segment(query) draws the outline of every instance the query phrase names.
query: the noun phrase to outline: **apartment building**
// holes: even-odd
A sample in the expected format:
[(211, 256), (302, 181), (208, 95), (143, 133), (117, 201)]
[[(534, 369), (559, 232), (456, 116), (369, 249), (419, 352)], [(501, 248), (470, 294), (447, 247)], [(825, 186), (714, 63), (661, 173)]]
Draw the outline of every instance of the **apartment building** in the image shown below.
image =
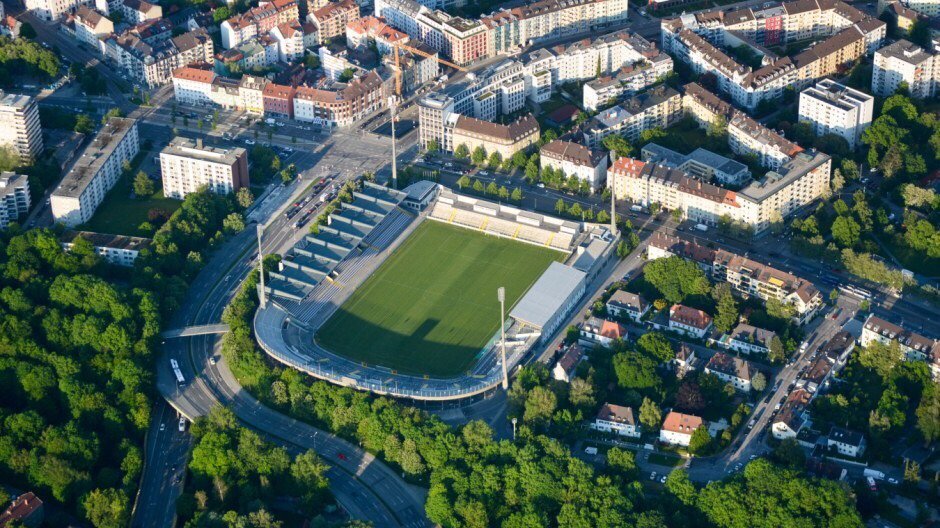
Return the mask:
[(711, 330), (713, 321), (711, 316), (701, 310), (678, 304), (671, 306), (669, 312), (668, 329), (672, 331), (681, 333), (695, 338), (702, 339)]
[(521, 117), (507, 125), (500, 124), (481, 120), (470, 117), (453, 114), (456, 118), (453, 125), (445, 125), (445, 130), (450, 129), (451, 138), (445, 139), (444, 144), (451, 146), (455, 149), (464, 144), (470, 152), (481, 146), (488, 155), (497, 153), (506, 161), (517, 152), (526, 150), (537, 142), (540, 136), (540, 128), (537, 120), (530, 114)]
[(171, 198), (182, 199), (204, 187), (215, 194), (231, 194), (249, 185), (247, 150), (239, 147), (227, 148), (204, 146), (201, 139), (194, 140), (182, 137), (176, 137), (160, 152), (160, 164), (164, 195)]
[(663, 233), (657, 233), (650, 240), (647, 253), (649, 259), (663, 258), (675, 255), (695, 262), (716, 281), (729, 283), (734, 291), (745, 297), (753, 296), (765, 301), (772, 298), (791, 306), (795, 311), (794, 322), (804, 324), (812, 318), (823, 303), (821, 294), (810, 281), (724, 250), (714, 250), (679, 237), (670, 236)]
[(114, 33), (114, 25), (112, 21), (88, 6), (82, 5), (76, 11), (71, 19), (71, 24), (74, 29), (75, 36), (78, 40), (87, 44), (98, 52), (102, 52), (102, 39)]
[(873, 342), (879, 342), (886, 345), (893, 343), (897, 343), (904, 358), (910, 361), (923, 361), (927, 363), (931, 370), (934, 379), (940, 378), (940, 340), (931, 338), (898, 325), (875, 315), (871, 313), (864, 323), (860, 342), (863, 347), (867, 347)]
[(831, 80), (825, 79), (814, 86), (805, 90), (800, 94), (798, 111), (799, 121), (809, 123), (817, 136), (831, 133), (843, 137), (853, 149), (859, 144), (862, 132), (871, 124), (873, 112), (874, 97)]
[(374, 5), (374, 15), (386, 19), (389, 24), (414, 38), (426, 43), (443, 56), (460, 65), (468, 65), (477, 60), (493, 55), (490, 48), (490, 37), (486, 26), (479, 21), (453, 16), (441, 10), (433, 10), (412, 0), (375, 0)]
[(540, 154), (540, 166), (543, 171), (549, 167), (556, 171), (562, 171), (566, 177), (576, 176), (579, 180), (587, 182), (590, 186), (592, 192), (599, 190), (606, 182), (608, 163), (607, 150), (596, 150), (580, 144), (562, 140), (555, 140), (541, 147)]
[(552, 370), (553, 379), (569, 383), (574, 376), (578, 365), (585, 357), (583, 348), (576, 343), (569, 346), (565, 352), (556, 363)]
[(493, 54), (510, 53), (524, 46), (541, 42), (584, 34), (626, 21), (628, 17), (628, 0), (540, 0), (532, 3), (510, 8), (503, 8), (482, 19), (492, 35)]
[(11, 39), (15, 39), (19, 37), (22, 26), (22, 22), (13, 16), (11, 15), (5, 15), (2, 5), (0, 2), (0, 35), (7, 37)]
[(607, 311), (611, 316), (621, 318), (628, 318), (636, 322), (640, 322), (641, 318), (646, 315), (651, 306), (644, 298), (637, 294), (618, 289), (610, 298), (606, 304)]
[(875, 95), (886, 97), (895, 93), (902, 82), (906, 84), (912, 97), (919, 98), (927, 98), (936, 97), (940, 90), (940, 53), (924, 49), (917, 45), (903, 39), (878, 50), (874, 56), (872, 84), (872, 90)]
[(10, 147), (22, 160), (33, 160), (43, 152), (43, 144), (42, 133), (37, 103), (32, 96), (0, 91), (0, 147)]
[(57, 20), (65, 14), (73, 10), (82, 5), (94, 6), (95, 2), (92, 0), (24, 0), (24, 4), (27, 11), (31, 11), (37, 17), (47, 22), (52, 22)]
[(67, 226), (72, 227), (89, 221), (109, 190), (116, 184), (121, 175), (124, 162), (132, 160), (139, 151), (139, 140), (137, 124), (133, 119), (115, 117), (110, 119), (100, 130), (92, 142), (75, 161), (51, 195), (50, 203), (54, 220)]
[(223, 22), (220, 26), (222, 45), (224, 49), (231, 49), (250, 39), (267, 34), (281, 23), (299, 23), (299, 8), (296, 0), (273, 0), (260, 2), (258, 6), (253, 8), (242, 14), (231, 18)]
[[(759, 9), (714, 10), (663, 20), (661, 35), (663, 49), (676, 54), (697, 73), (711, 72), (717, 77), (720, 92), (727, 94), (739, 106), (752, 110), (763, 101), (778, 101), (789, 86), (801, 89), (826, 76), (837, 73), (865, 54), (873, 52), (886, 37), (886, 24), (840, 1), (818, 0), (797, 0), (781, 4), (766, 4)], [(824, 39), (794, 57), (779, 57), (765, 47), (809, 39)], [(763, 58), (759, 68), (741, 64), (722, 50), (726, 46), (747, 46)]]
[(743, 323), (739, 323), (730, 333), (723, 336), (719, 342), (720, 345), (737, 353), (746, 354), (750, 355), (755, 354), (767, 356), (770, 352), (770, 345), (773, 339), (777, 337), (775, 332)]
[(662, 165), (684, 171), (698, 179), (707, 182), (714, 180), (721, 185), (742, 185), (751, 180), (751, 173), (746, 165), (702, 148), (697, 149), (688, 155), (682, 154), (655, 143), (649, 143), (641, 149), (641, 158), (644, 162)]
[(342, 127), (348, 126), (362, 119), (370, 113), (383, 109), (387, 106), (390, 87), (375, 71), (371, 71), (364, 76), (354, 79), (348, 83), (328, 82), (317, 87), (297, 86), (293, 98), (293, 117), (298, 120)]
[(65, 230), (59, 238), (60, 244), (65, 251), (70, 251), (74, 245), (77, 238), (85, 239), (92, 245), (97, 255), (110, 264), (125, 267), (133, 267), (136, 260), (139, 256), (141, 251), (147, 249), (152, 243), (151, 239), (145, 238), (81, 231)]
[(28, 177), (24, 175), (17, 174), (13, 172), (2, 172), (0, 175), (0, 230), (6, 229), (11, 222), (15, 222), (22, 216), (27, 214), (31, 205)]
[[(374, 43), (379, 53), (383, 55), (393, 52), (393, 44), (409, 44), (410, 38), (407, 34), (389, 25), (383, 17), (368, 16), (351, 21), (346, 25), (345, 32), (347, 47), (353, 49), (363, 49)], [(430, 53), (436, 53), (436, 50), (430, 49)]]
[(163, 18), (163, 14), (161, 6), (142, 0), (121, 0), (120, 9), (125, 21), (134, 25), (139, 24), (148, 20), (155, 20)]
[(604, 106), (608, 106), (619, 99), (636, 94), (647, 87), (657, 82), (672, 70), (672, 59), (662, 53), (654, 62), (646, 62), (623, 67), (613, 75), (600, 77), (586, 83), (583, 88), (583, 107), (589, 111), (595, 111)]
[(704, 369), (705, 373), (714, 375), (724, 382), (732, 384), (736, 390), (747, 393), (751, 391), (751, 379), (757, 372), (747, 360), (721, 352), (716, 352), (707, 363)]
[(278, 60), (282, 62), (290, 64), (302, 58), (305, 52), (304, 37), (303, 27), (298, 23), (284, 23), (275, 27), (269, 34), (277, 43), (278, 55)]
[(163, 41), (148, 43), (131, 32), (113, 36), (105, 41), (105, 53), (110, 62), (122, 69), (136, 82), (151, 88), (172, 82), (173, 71), (181, 67), (204, 63), (212, 64), (214, 60), (213, 41), (204, 28), (197, 29)]
[(642, 131), (658, 127), (666, 128), (682, 117), (682, 98), (676, 90), (667, 86), (658, 86), (624, 101), (619, 105), (601, 112), (583, 126), (583, 135), (585, 143), (592, 148), (599, 148), (605, 138), (614, 134), (621, 135), (633, 142), (638, 140)]
[(660, 430), (659, 441), (665, 444), (684, 446), (688, 446), (694, 431), (705, 425), (701, 417), (672, 411), (666, 416)]
[(332, 39), (345, 34), (347, 25), (351, 22), (358, 20), (360, 17), (359, 5), (353, 0), (342, 0), (337, 2), (330, 2), (325, 6), (310, 13), (307, 18), (311, 22), (315, 25), (318, 31), (318, 37), (321, 44), (327, 40)]

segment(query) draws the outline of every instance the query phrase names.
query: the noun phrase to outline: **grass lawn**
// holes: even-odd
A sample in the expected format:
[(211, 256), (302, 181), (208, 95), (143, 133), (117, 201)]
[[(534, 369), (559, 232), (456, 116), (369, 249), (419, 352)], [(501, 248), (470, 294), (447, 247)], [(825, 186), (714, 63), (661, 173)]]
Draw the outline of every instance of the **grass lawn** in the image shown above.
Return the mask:
[(357, 361), (384, 366), (405, 373), (443, 377), (458, 375), (466, 371), (499, 327), (499, 306), (495, 293), (499, 286), (506, 286), (506, 313), (552, 262), (564, 258), (560, 252), (515, 241), (493, 237), (471, 230), (428, 220), (421, 225), (339, 309), (318, 332), (317, 339), (321, 345), (339, 354)]
[(658, 453), (649, 453), (648, 462), (654, 464), (669, 467), (675, 467), (683, 463), (683, 459), (680, 457), (669, 455), (665, 455)]
[(137, 171), (131, 171), (131, 174), (123, 176), (106, 196), (104, 201), (97, 209), (90, 221), (80, 226), (82, 230), (113, 234), (149, 237), (154, 233), (139, 230), (137, 226), (148, 220), (147, 214), (150, 209), (157, 208), (166, 210), (169, 215), (181, 206), (182, 201), (170, 198), (165, 198), (161, 189), (151, 197), (143, 200), (131, 198), (133, 187), (133, 178)]

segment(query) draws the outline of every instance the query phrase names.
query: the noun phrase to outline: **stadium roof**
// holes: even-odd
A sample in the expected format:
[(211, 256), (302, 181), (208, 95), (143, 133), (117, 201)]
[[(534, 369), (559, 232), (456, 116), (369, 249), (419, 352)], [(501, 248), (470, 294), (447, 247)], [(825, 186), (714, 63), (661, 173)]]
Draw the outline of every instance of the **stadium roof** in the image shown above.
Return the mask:
[(581, 287), (587, 275), (583, 272), (557, 262), (553, 262), (510, 312), (510, 316), (519, 321), (541, 329), (548, 323), (563, 306), (577, 289)]

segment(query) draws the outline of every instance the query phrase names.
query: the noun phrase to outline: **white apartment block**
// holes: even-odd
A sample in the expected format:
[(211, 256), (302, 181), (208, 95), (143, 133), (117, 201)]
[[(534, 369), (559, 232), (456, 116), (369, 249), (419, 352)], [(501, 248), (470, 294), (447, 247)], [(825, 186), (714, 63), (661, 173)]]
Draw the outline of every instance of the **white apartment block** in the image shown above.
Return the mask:
[(862, 133), (872, 122), (874, 97), (831, 80), (826, 79), (801, 92), (799, 100), (799, 121), (809, 123), (817, 136), (831, 133), (843, 137), (853, 149), (858, 145)]
[(940, 378), (940, 340), (930, 338), (871, 314), (864, 323), (860, 342), (863, 347), (867, 347), (873, 342), (878, 342), (887, 345), (893, 342), (897, 343), (905, 359), (911, 361), (923, 361), (927, 363), (931, 370), (934, 379)]
[(105, 41), (105, 56), (113, 64), (128, 74), (133, 81), (151, 88), (172, 82), (173, 73), (176, 69), (197, 63), (215, 64), (213, 41), (205, 29), (200, 28), (167, 40), (149, 44), (131, 33), (113, 36)]
[(82, 153), (53, 192), (50, 199), (50, 203), (54, 220), (70, 228), (89, 221), (109, 190), (116, 184), (122, 173), (124, 161), (130, 162), (139, 152), (139, 138), (136, 120), (125, 118), (112, 118), (101, 129), (93, 141)]
[(75, 36), (78, 40), (87, 44), (100, 53), (103, 49), (102, 43), (101, 39), (106, 37), (114, 33), (114, 25), (112, 21), (93, 9), (83, 5), (78, 8), (72, 20), (74, 25)]
[(631, 142), (637, 141), (644, 130), (655, 128), (666, 128), (682, 117), (682, 98), (677, 91), (667, 86), (658, 86), (623, 102), (619, 105), (602, 111), (591, 119), (583, 128), (584, 141), (591, 148), (599, 148), (606, 137), (616, 134), (623, 136)]
[(31, 96), (12, 93), (6, 93), (0, 90), (0, 147), (10, 147), (23, 160), (33, 160), (43, 152), (43, 142), (37, 102)]
[(940, 91), (940, 53), (932, 52), (924, 49), (906, 40), (900, 40), (875, 52), (872, 82), (872, 90), (875, 95), (886, 97), (892, 95), (902, 82), (906, 83), (912, 97), (919, 98), (929, 98), (937, 96)]
[(145, 238), (89, 232), (66, 230), (60, 237), (60, 244), (64, 250), (69, 251), (75, 245), (75, 239), (80, 237), (91, 243), (97, 255), (110, 264), (132, 268), (141, 251), (149, 247), (152, 242), (152, 239)]
[(751, 381), (752, 377), (756, 372), (747, 360), (726, 354), (722, 352), (717, 352), (711, 358), (704, 369), (705, 373), (714, 375), (724, 382), (732, 384), (736, 390), (747, 393), (751, 391)]
[(0, 230), (6, 229), (10, 223), (16, 221), (22, 216), (28, 213), (31, 204), (28, 177), (11, 172), (0, 173)]
[(228, 149), (203, 145), (201, 139), (193, 140), (182, 137), (176, 137), (160, 152), (160, 163), (164, 195), (172, 198), (183, 199), (188, 195), (204, 188), (216, 194), (229, 194), (249, 185), (247, 153), (245, 149), (238, 147)]
[(701, 417), (680, 413), (672, 410), (666, 417), (660, 431), (659, 440), (662, 443), (671, 445), (688, 446), (695, 430), (705, 425)]
[(482, 19), (490, 31), (493, 44), (493, 53), (509, 53), (522, 47), (533, 43), (590, 33), (612, 25), (624, 22), (628, 19), (628, 0), (542, 0), (512, 8), (503, 8)]
[(39, 18), (45, 21), (50, 22), (58, 20), (62, 15), (73, 10), (80, 5), (88, 5), (93, 6), (95, 2), (91, 0), (24, 0), (26, 10), (30, 11)]
[(304, 39), (304, 34), (301, 26), (298, 24), (285, 23), (277, 26), (270, 32), (270, 36), (278, 42), (278, 55), (281, 62), (290, 64), (302, 58), (305, 52)]
[(568, 141), (555, 140), (541, 147), (540, 154), (540, 161), (541, 169), (544, 170), (549, 167), (556, 171), (562, 171), (566, 177), (576, 176), (579, 180), (588, 182), (592, 191), (596, 191), (602, 187), (606, 180), (608, 164), (608, 155), (606, 150), (593, 150), (586, 146)]

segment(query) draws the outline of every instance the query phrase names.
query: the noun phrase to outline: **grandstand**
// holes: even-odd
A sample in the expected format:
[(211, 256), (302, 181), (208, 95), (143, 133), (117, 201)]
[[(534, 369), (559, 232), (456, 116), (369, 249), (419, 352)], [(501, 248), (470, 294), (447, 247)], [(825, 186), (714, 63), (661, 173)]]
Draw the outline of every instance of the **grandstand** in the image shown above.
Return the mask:
[(505, 237), (566, 252), (571, 250), (581, 229), (580, 223), (559, 219), (467, 196), (459, 195), (445, 189), (441, 191), (430, 213), (429, 218), (447, 223), (451, 223), (501, 237)]
[(364, 181), (360, 190), (354, 191), (352, 203), (343, 203), (341, 211), (335, 212), (329, 216), (327, 225), (320, 225), (317, 234), (309, 234), (302, 239), (283, 256), (277, 272), (270, 272), (265, 287), (266, 293), (286, 301), (300, 302), (323, 280), (331, 281), (336, 269), (345, 258), (358, 250), (368, 236), (389, 216), (406, 214), (397, 207), (405, 197), (404, 193)]

